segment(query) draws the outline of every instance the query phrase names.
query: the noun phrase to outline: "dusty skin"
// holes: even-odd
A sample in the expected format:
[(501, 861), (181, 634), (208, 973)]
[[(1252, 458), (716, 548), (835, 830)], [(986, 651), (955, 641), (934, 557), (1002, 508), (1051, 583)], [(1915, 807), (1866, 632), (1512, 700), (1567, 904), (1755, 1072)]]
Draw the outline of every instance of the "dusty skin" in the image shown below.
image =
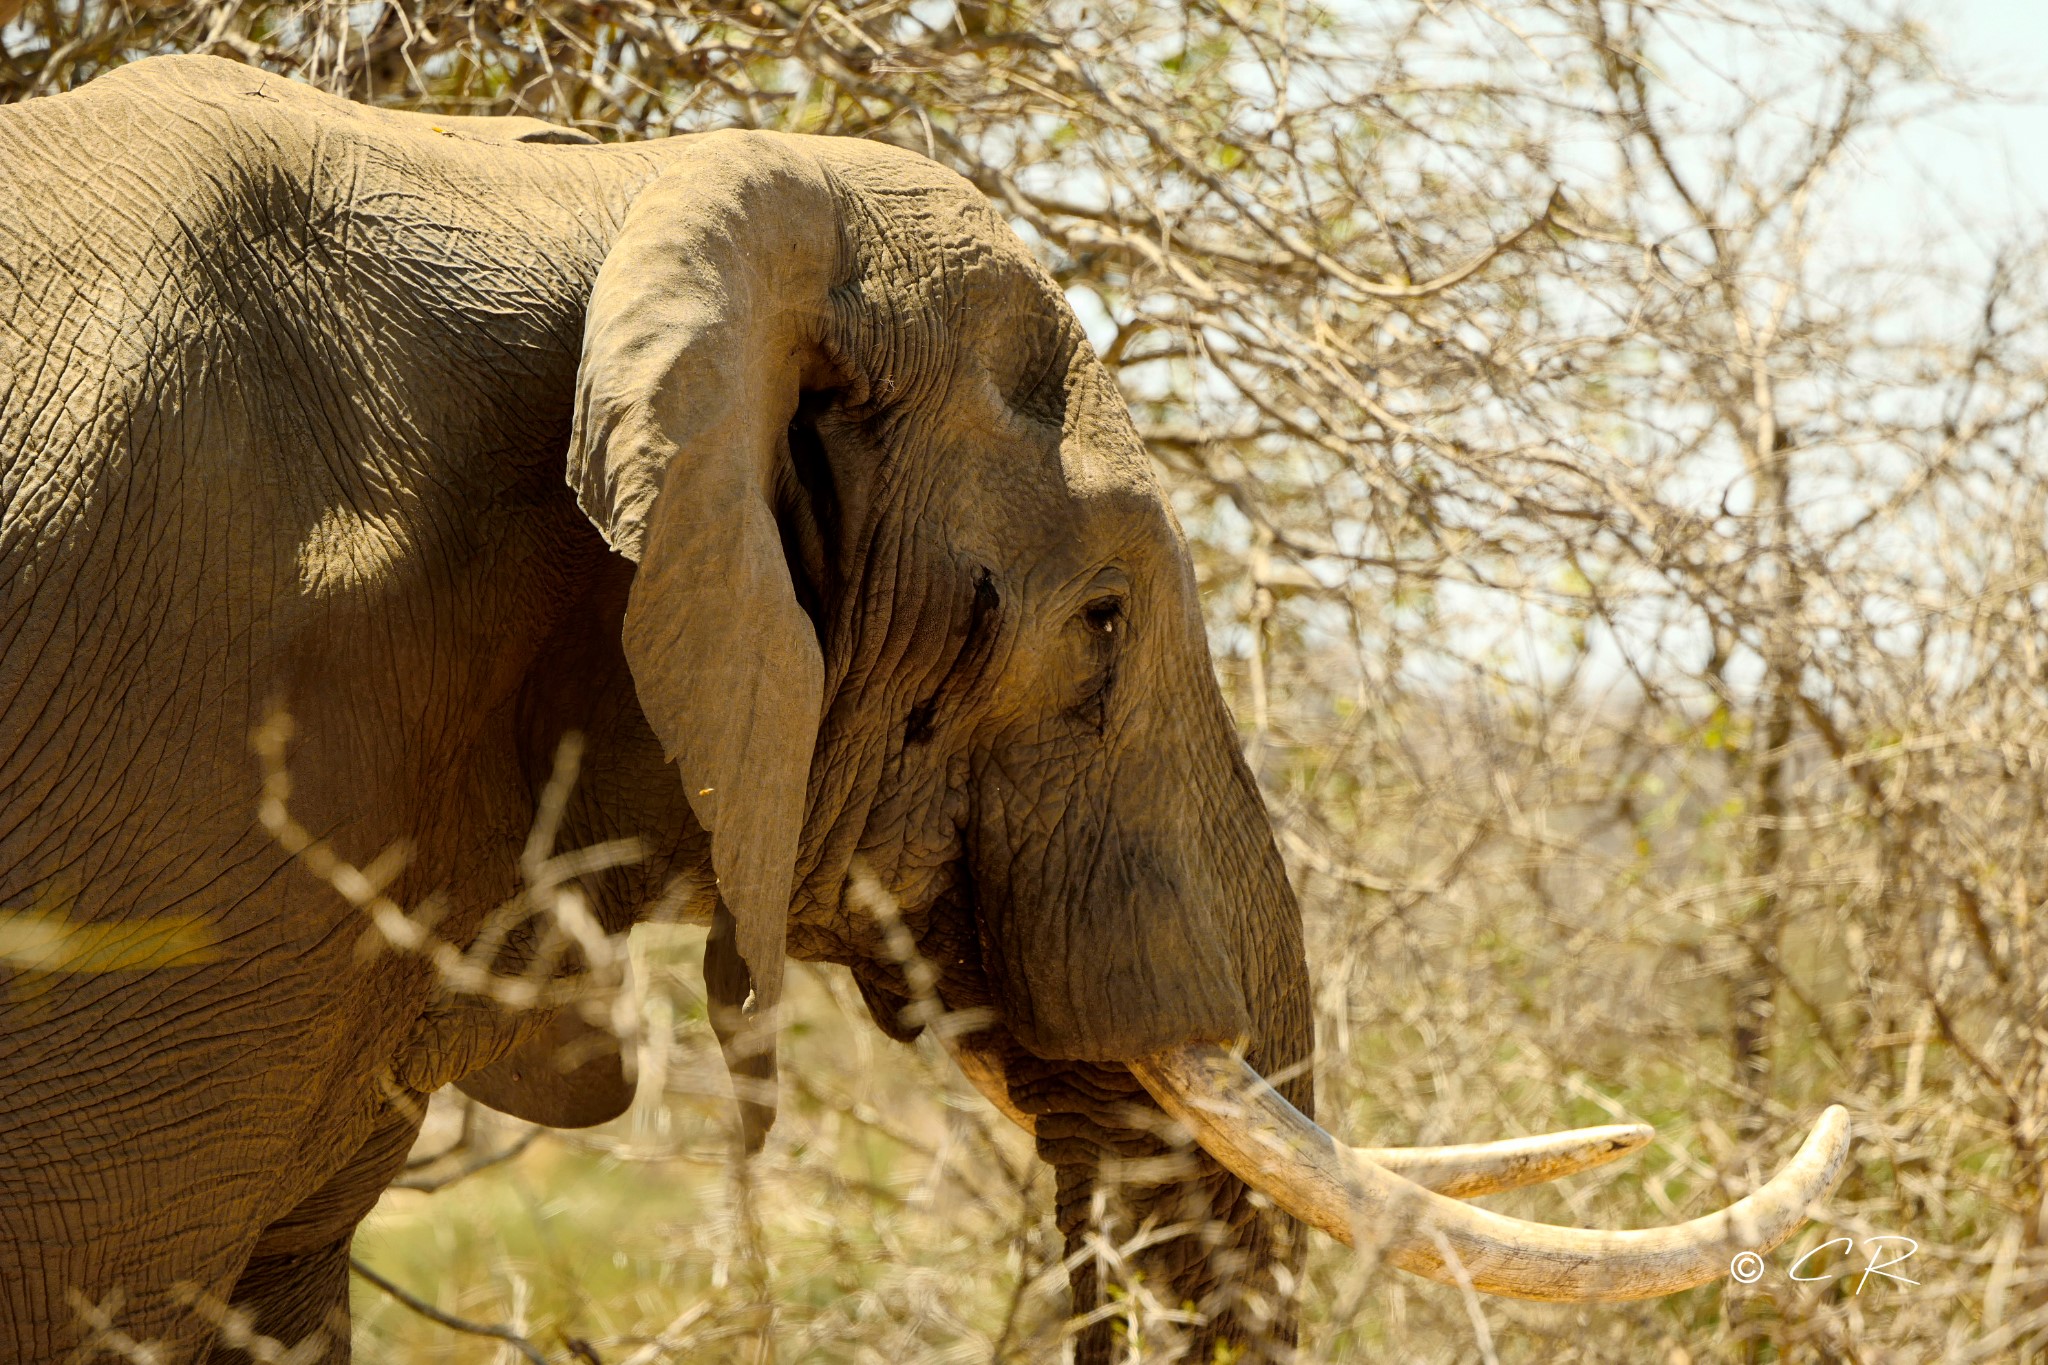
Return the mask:
[[(1112, 1190), (1111, 1216), (1209, 1225), (1148, 1251), (1147, 1275), (1208, 1315), (1202, 1339), (1270, 1354), (1293, 1337), (1273, 1279), (1301, 1242), (1292, 1212), (1365, 1234), (1393, 1264), (1448, 1279), (1440, 1222), (1488, 1268), (1483, 1288), (1564, 1298), (1666, 1292), (1694, 1282), (1727, 1228), (1667, 1230), (1684, 1273), (1603, 1272), (1597, 1250), (1567, 1278), (1513, 1273), (1563, 1234), (1487, 1215), (1474, 1228), (1362, 1152), (1323, 1167), (1304, 1060), (1312, 1042), (1299, 914), (1212, 675), (1187, 553), (1119, 398), (1052, 283), (970, 186), (920, 157), (875, 143), (731, 132), (608, 148), (528, 120), (440, 119), (367, 110), (225, 61), (167, 57), (116, 70), (75, 93), (0, 109), (0, 734), (0, 894), (19, 944), (0, 1009), (0, 1358), (60, 1362), (88, 1332), (79, 1304), (173, 1359), (226, 1358), (197, 1302), (234, 1303), (269, 1338), (345, 1343), (347, 1241), (410, 1145), (425, 1094), (447, 1082), (535, 1122), (593, 1123), (619, 1112), (630, 1092), (589, 1019), (458, 988), (427, 954), (364, 950), (366, 917), (254, 818), (263, 777), (250, 736), (267, 734), (304, 841), (375, 869), (396, 904), (432, 903), (439, 939), (467, 947), (488, 925), (495, 970), (576, 964), (533, 919), (502, 923), (561, 741), (581, 736), (581, 775), (555, 823), (560, 848), (634, 845), (635, 857), (578, 879), (598, 945), (679, 886), (717, 886), (704, 974), (754, 1143), (773, 1122), (773, 1023), (785, 956), (847, 964), (882, 1030), (908, 1037), (908, 987), (873, 920), (843, 893), (857, 865), (898, 903), (944, 1006), (993, 1020), (958, 1045), (979, 1085), (1036, 1134), (1070, 1242), (1084, 1234), (1099, 1160), (1164, 1152), (1180, 1115), (1208, 1149), (1185, 1180)], [(1408, 1162), (1456, 1194), (1568, 1173), (1639, 1138), (1628, 1134)], [(1780, 1182), (1753, 1196), (1794, 1220), (1839, 1170), (1844, 1126), (1832, 1117)], [(1082, 1362), (1109, 1357), (1108, 1322), (1078, 1339)], [(1078, 1312), (1100, 1292), (1085, 1266), (1072, 1285)]]

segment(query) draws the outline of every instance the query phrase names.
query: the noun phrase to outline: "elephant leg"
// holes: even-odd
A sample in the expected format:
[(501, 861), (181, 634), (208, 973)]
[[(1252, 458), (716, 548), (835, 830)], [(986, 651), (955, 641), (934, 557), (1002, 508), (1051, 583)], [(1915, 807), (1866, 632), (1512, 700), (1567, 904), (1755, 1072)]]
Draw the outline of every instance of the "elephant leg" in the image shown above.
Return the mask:
[[(293, 1365), (321, 1365), (348, 1360), (350, 1336), (349, 1291), (349, 1236), (312, 1251), (252, 1257), (236, 1285), (229, 1305), (236, 1318), (246, 1318), (246, 1330), (291, 1349)], [(207, 1365), (244, 1365), (260, 1357), (230, 1321), (216, 1340)]]
[[(292, 1349), (306, 1343), (304, 1356), (292, 1356), (293, 1365), (346, 1361), (350, 1357), (349, 1252), (356, 1227), (402, 1165), (416, 1135), (426, 1096), (413, 1094), (410, 1103), (385, 1107), (368, 1138), (328, 1182), (264, 1231), (237, 1281), (227, 1306), (248, 1331)], [(239, 1347), (231, 1324), (215, 1343), (209, 1365), (245, 1365), (255, 1354)]]

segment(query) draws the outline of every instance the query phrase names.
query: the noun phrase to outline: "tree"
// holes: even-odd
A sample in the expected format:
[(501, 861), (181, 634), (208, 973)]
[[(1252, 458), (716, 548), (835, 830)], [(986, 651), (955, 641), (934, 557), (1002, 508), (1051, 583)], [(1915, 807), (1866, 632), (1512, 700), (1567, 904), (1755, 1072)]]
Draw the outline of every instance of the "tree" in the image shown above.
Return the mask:
[[(33, 0), (1, 38), (0, 100), (56, 92), (149, 51), (214, 51), (378, 104), (466, 112), (526, 112), (625, 139), (736, 124), (891, 139), (968, 175), (1040, 250), (1120, 379), (1195, 543), (1219, 659), (1308, 909), (1323, 1016), (1326, 1120), (1408, 1141), (1630, 1114), (1666, 1120), (1666, 1146), (1612, 1183), (1521, 1198), (1582, 1222), (1650, 1198), (1676, 1214), (1726, 1198), (1712, 1176), (1769, 1164), (1784, 1120), (1840, 1097), (1858, 1110), (1859, 1163), (1809, 1242), (1893, 1232), (1919, 1239), (1917, 1284), (1856, 1284), (1863, 1252), (1825, 1284), (1771, 1278), (1626, 1312), (1531, 1315), (1359, 1274), (1341, 1254), (1318, 1254), (1304, 1292), (1315, 1359), (1401, 1348), (1513, 1359), (2020, 1358), (2048, 1343), (2048, 957), (2039, 926), (2048, 879), (2048, 568), (2042, 280), (2038, 244), (2015, 233), (1962, 243), (1867, 231), (1873, 182), (1902, 132), (1971, 97), (1924, 24), (1870, 7), (1749, 0), (1360, 1), (712, 3), (123, 3)], [(1050, 1338), (1006, 1330), (999, 1349), (1042, 1354)]]

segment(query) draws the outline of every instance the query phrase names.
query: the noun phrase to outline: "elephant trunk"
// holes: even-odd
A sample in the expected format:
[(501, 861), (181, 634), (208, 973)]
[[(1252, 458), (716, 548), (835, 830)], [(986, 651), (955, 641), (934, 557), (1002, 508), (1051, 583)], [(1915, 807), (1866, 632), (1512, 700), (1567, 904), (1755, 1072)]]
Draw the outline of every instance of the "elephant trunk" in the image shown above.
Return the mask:
[[(1066, 1242), (1073, 1313), (1081, 1317), (1110, 1311), (1077, 1334), (1075, 1365), (1101, 1365), (1131, 1357), (1134, 1343), (1141, 1359), (1210, 1362), (1221, 1344), (1232, 1348), (1237, 1361), (1287, 1360), (1293, 1357), (1296, 1313), (1281, 1291), (1299, 1267), (1302, 1239), (1295, 1221), (1255, 1203), (1248, 1186), (1200, 1152), (1179, 1152), (1165, 1159), (1192, 1170), (1177, 1180), (1156, 1184), (1104, 1176), (1117, 1160), (1074, 1163), (1054, 1154), (1084, 1145), (1040, 1142), (1040, 1150), (1057, 1171), (1056, 1220)], [(1133, 1326), (1111, 1304), (1129, 1305)]]
[[(1057, 1172), (1057, 1222), (1066, 1240), (1075, 1315), (1104, 1314), (1077, 1337), (1078, 1362), (1112, 1360), (1128, 1317), (1138, 1316), (1145, 1358), (1207, 1360), (1226, 1343), (1245, 1361), (1288, 1358), (1295, 1334), (1291, 1292), (1303, 1237), (1295, 1218), (1194, 1142), (1132, 1074), (1131, 1062), (1190, 1044), (1235, 1044), (1294, 1106), (1313, 1112), (1312, 1019), (1299, 909), (1275, 848), (1255, 782), (1238, 754), (1227, 714), (1213, 691), (1147, 718), (1149, 744), (1129, 746), (1091, 818), (1058, 820), (1043, 863), (983, 860), (976, 876), (980, 958), (1002, 1026), (953, 1043), (964, 1074), (1036, 1139), (1039, 1153)], [(993, 828), (983, 848), (1015, 849), (995, 836), (1024, 822), (993, 781), (981, 805)]]
[(1093, 1319), (1076, 1336), (1076, 1362), (1099, 1365), (1124, 1356), (1118, 1337), (1142, 1348), (1145, 1359), (1209, 1361), (1218, 1343), (1231, 1344), (1243, 1360), (1288, 1359), (1294, 1339), (1293, 1312), (1281, 1290), (1300, 1259), (1301, 1229), (1292, 1217), (1256, 1197), (1251, 1187), (1198, 1146), (1159, 1108), (1127, 1068), (1110, 1065), (1035, 1058), (998, 1029), (969, 1037), (948, 1040), (965, 1076), (1005, 1114), (1035, 1136), (1038, 1153), (1056, 1173), (1055, 1217), (1065, 1243), (1074, 1316)]

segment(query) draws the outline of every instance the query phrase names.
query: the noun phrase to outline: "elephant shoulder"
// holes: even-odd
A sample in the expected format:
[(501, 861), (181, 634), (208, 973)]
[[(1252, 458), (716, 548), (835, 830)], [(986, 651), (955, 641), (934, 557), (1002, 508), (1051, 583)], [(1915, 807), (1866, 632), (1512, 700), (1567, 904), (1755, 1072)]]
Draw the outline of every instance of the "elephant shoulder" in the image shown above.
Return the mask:
[(223, 58), (201, 55), (162, 55), (116, 67), (83, 89), (144, 103), (160, 109), (187, 106), (232, 114), (234, 124), (259, 132), (280, 124), (326, 126), (398, 137), (442, 138), (475, 143), (597, 145), (598, 139), (584, 132), (526, 116), (483, 116), (430, 113), (392, 109), (355, 102), (300, 82)]
[[(210, 56), (153, 57), (114, 68), (74, 90), (0, 109), (0, 178), (19, 188), (12, 203), (32, 218), (30, 240), (57, 241), (67, 233), (91, 249), (74, 259), (85, 266), (110, 264), (126, 250), (178, 240), (203, 241), (214, 225), (232, 222), (251, 182), (306, 160), (308, 119), (329, 96), (250, 67)], [(89, 272), (74, 267), (65, 272), (81, 279)]]
[(122, 64), (63, 94), (23, 102), (7, 111), (24, 120), (40, 122), (56, 165), (88, 152), (97, 166), (116, 172), (132, 167), (150, 169), (160, 187), (171, 189), (193, 152), (228, 152), (238, 144), (285, 150), (275, 139), (331, 106), (347, 103), (306, 85), (220, 57), (167, 54)]
[[(164, 55), (122, 64), (71, 92), (0, 111), (63, 126), (42, 128), (39, 141), (56, 149), (59, 161), (89, 157), (76, 171), (104, 168), (139, 172), (162, 194), (223, 184), (246, 193), (259, 178), (307, 196), (328, 173), (378, 165), (412, 168), (475, 154), (477, 149), (546, 144), (596, 144), (590, 135), (533, 118), (429, 114), (363, 105), (288, 78), (222, 58), (200, 55)], [(99, 177), (79, 174), (77, 184), (88, 187)]]
[(173, 54), (153, 56), (115, 66), (60, 99), (117, 97), (146, 102), (160, 107), (179, 102), (203, 102), (226, 97), (291, 100), (298, 91), (320, 102), (335, 99), (314, 88), (236, 61), (212, 55)]

